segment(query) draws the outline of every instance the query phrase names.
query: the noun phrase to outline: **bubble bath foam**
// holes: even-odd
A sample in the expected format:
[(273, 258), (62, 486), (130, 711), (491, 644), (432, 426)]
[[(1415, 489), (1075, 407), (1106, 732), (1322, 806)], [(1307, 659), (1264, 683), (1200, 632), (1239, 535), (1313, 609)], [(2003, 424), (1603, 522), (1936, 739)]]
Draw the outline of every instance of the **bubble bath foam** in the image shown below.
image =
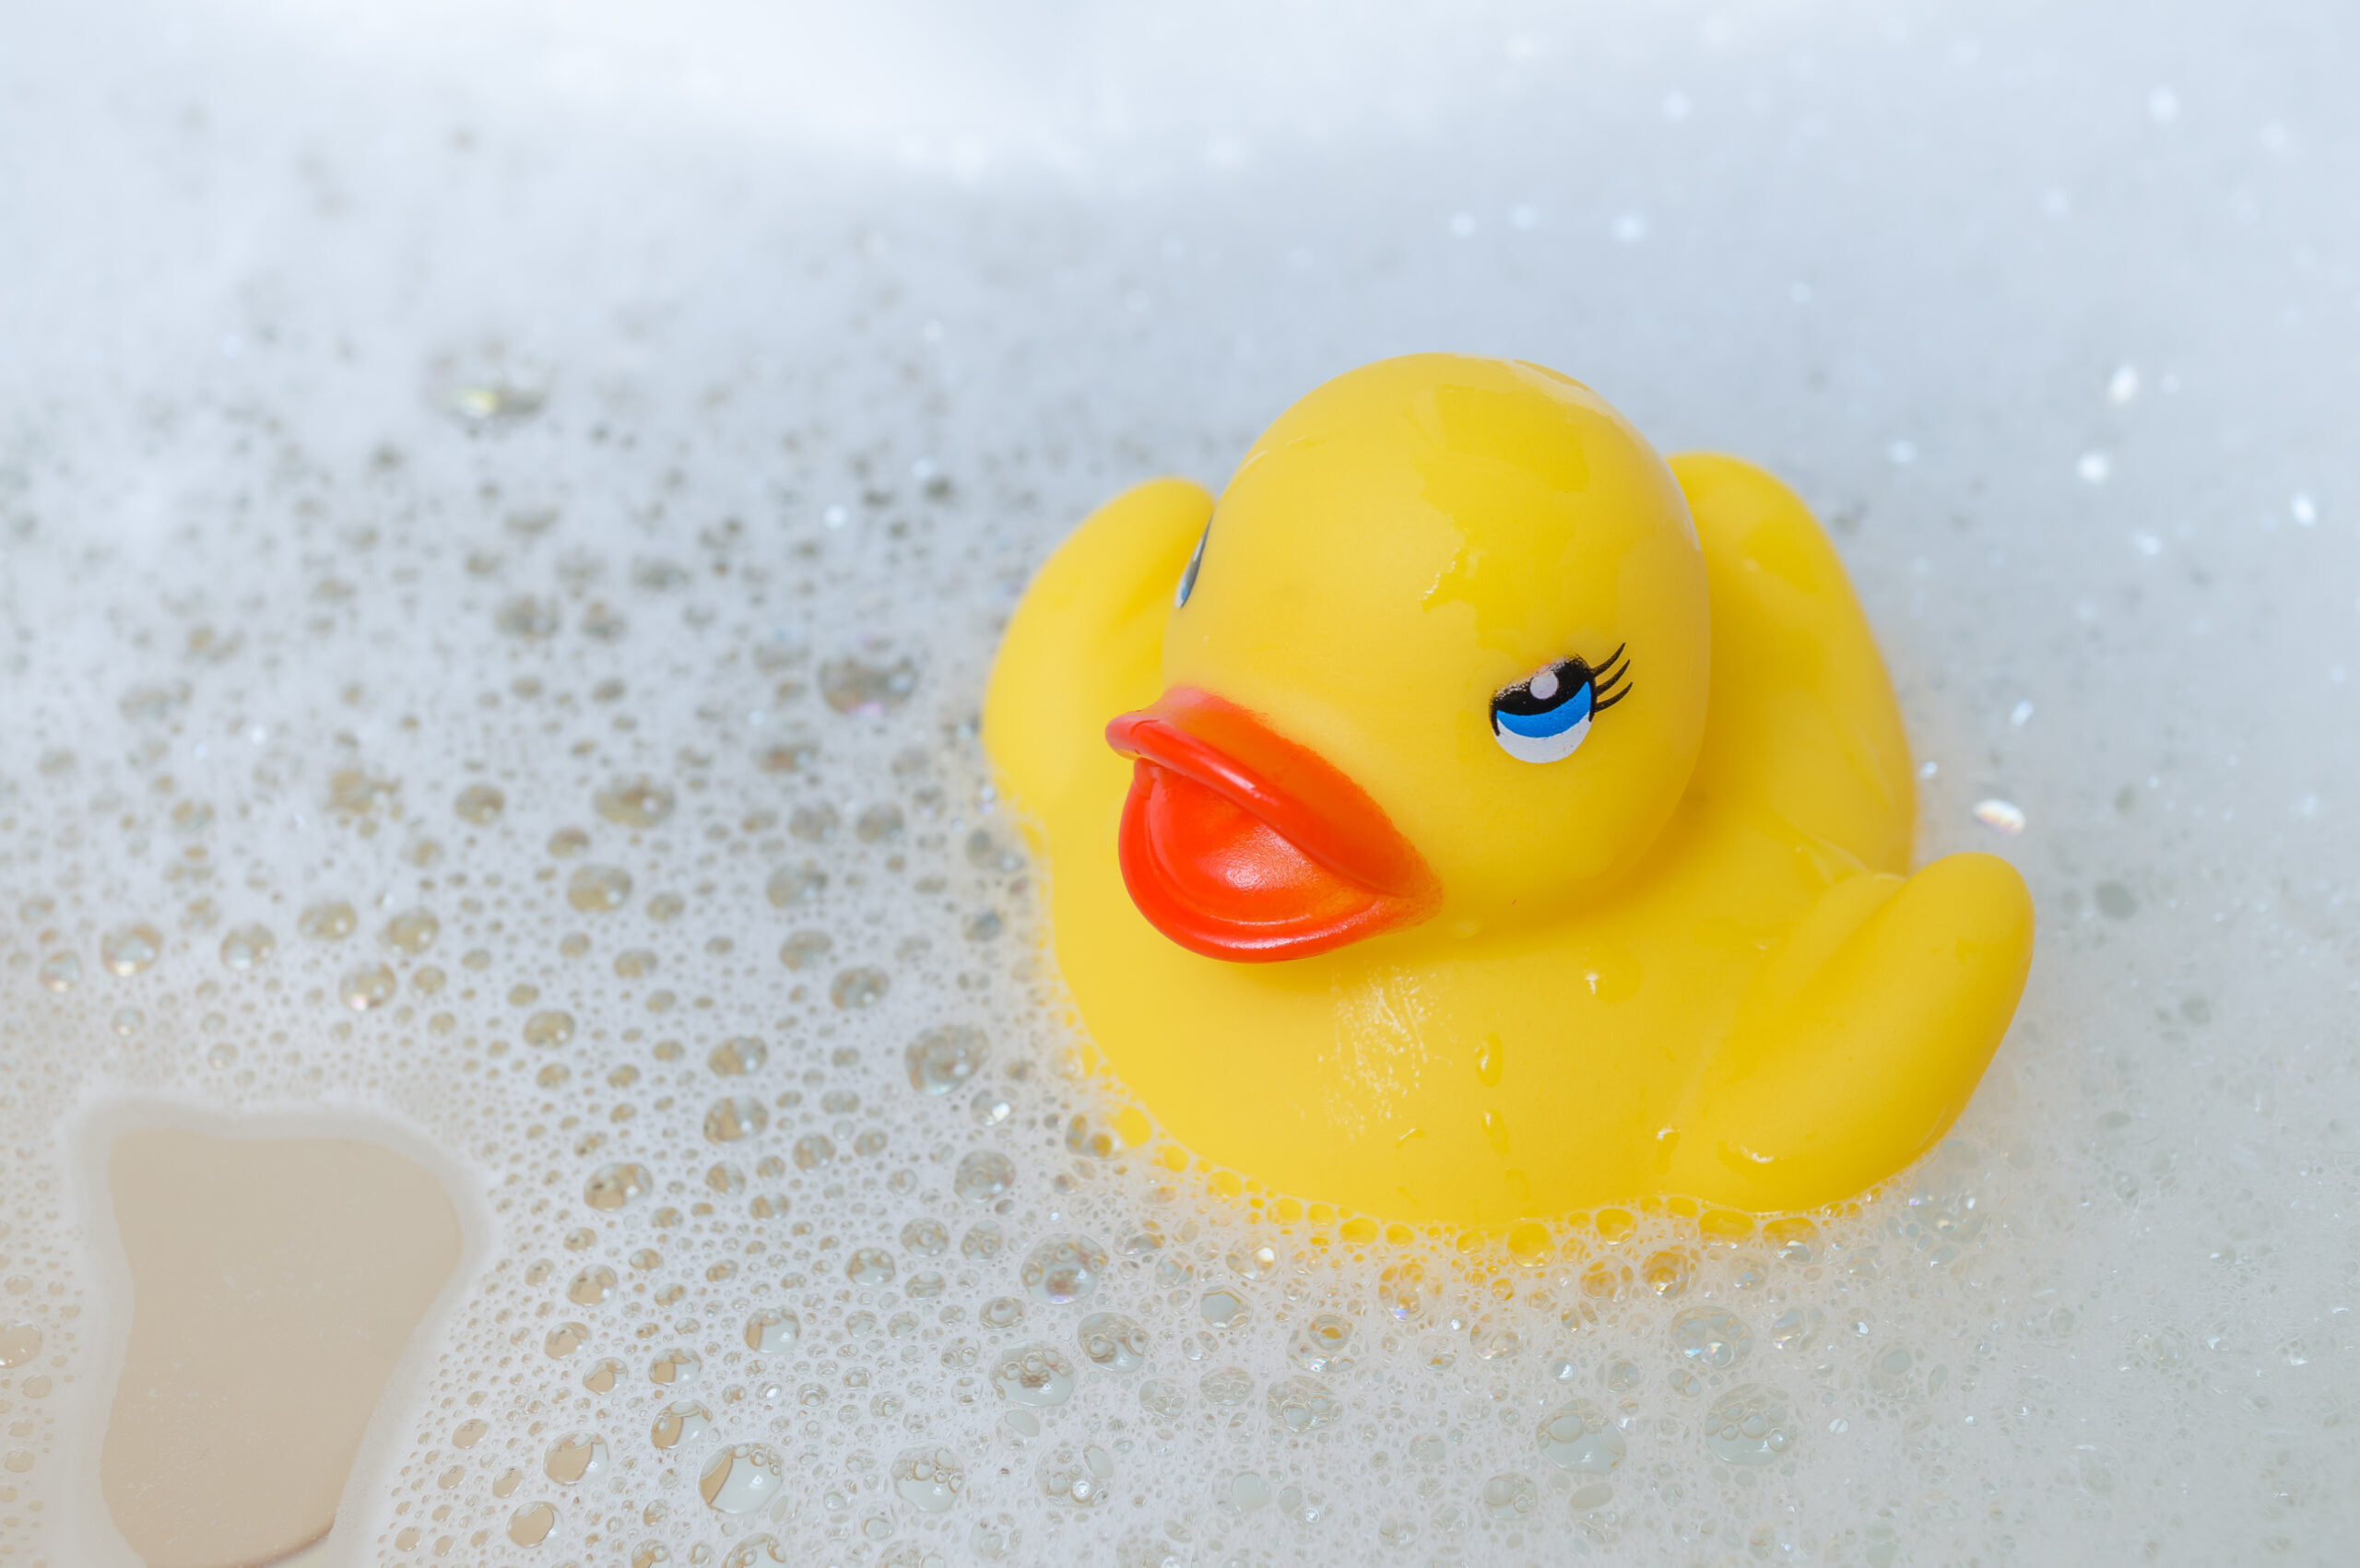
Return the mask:
[[(2360, 217), (2349, 18), (2268, 2), (2213, 18), (2012, 5), (1433, 9), (1209, 10), (1177, 21), (891, 7), (857, 19), (766, 9), (426, 6), (383, 16), (218, 2), (54, 7), (0, 25), (0, 1565), (178, 1562), (100, 1484), (133, 1303), (105, 1173), (130, 1137), (358, 1141), (446, 1229), (381, 1287), (395, 1353), (353, 1453), (315, 1562), (753, 1564), (2340, 1561), (2360, 1504), (2355, 1412), (2355, 661)], [(1043, 955), (1039, 873), (991, 788), (974, 719), (998, 630), (1029, 572), (1097, 501), (1161, 471), (1211, 483), (1292, 396), (1353, 363), (1433, 347), (1529, 357), (1591, 382), (1667, 447), (1737, 450), (1786, 476), (1828, 523), (1893, 669), (1921, 770), (1919, 856), (1993, 848), (2032, 883), (2043, 942), (2015, 1028), (1950, 1140), (1886, 1190), (1841, 1214), (1708, 1235), (1680, 1212), (1604, 1209), (1470, 1240), (1333, 1210), (1198, 1167), (1104, 1078)]]

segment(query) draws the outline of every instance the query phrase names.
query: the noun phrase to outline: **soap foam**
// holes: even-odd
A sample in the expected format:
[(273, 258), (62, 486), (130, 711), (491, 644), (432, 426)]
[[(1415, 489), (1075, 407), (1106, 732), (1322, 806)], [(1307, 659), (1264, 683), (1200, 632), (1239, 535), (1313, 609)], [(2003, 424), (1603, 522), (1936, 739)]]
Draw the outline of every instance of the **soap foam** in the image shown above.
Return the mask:
[[(1207, 37), (1025, 13), (988, 38), (946, 13), (866, 23), (527, 6), (326, 23), (296, 8), (67, 9), (19, 23), (0, 144), (13, 149), (0, 525), (8, 557), (0, 842), (9, 1006), (0, 1015), (0, 1348), (35, 1347), (0, 1371), (0, 1563), (100, 1562), (92, 1494), (65, 1459), (110, 1375), (88, 1332), (106, 1275), (67, 1198), (78, 1115), (133, 1097), (223, 1118), (361, 1113), (444, 1152), (488, 1211), (487, 1258), (399, 1406), (402, 1443), (353, 1491), (336, 1543), (368, 1562), (1483, 1562), (2332, 1560), (2359, 1499), (2349, 1407), (2354, 877), (2353, 299), (2354, 138), (2324, 18), (2253, 6), (2214, 21), (1957, 8), (1640, 13), (1580, 29), (1553, 16), (1337, 15)], [(1596, 383), (1664, 445), (1739, 449), (1788, 475), (1830, 524), (1894, 668), (1924, 773), (1921, 850), (2008, 853), (2035, 887), (2042, 942), (2018, 1025), (1950, 1141), (1877, 1198), (1803, 1228), (1711, 1238), (1678, 1214), (1601, 1212), (1472, 1248), (1258, 1191), (1125, 1139), (1042, 950), (1039, 875), (990, 788), (974, 714), (998, 629), (1028, 573), (1090, 506), (1158, 471), (1219, 482), (1261, 423), (1322, 377), (1383, 353), (1439, 346), (1532, 357)]]

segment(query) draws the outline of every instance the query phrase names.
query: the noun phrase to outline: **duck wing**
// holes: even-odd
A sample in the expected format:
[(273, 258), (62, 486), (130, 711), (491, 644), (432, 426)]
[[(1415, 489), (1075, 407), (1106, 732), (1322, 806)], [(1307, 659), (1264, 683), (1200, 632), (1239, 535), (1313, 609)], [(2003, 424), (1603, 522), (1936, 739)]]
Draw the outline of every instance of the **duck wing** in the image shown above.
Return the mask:
[(1213, 499), (1188, 480), (1166, 477), (1140, 484), (1103, 505), (1064, 541), (1032, 578), (1011, 617), (987, 685), (982, 714), (982, 739), (1000, 775), (1003, 792), (1031, 817), (1044, 817), (1080, 788), (1120, 801), (1132, 764), (1107, 747), (1103, 728), (1114, 716), (1150, 704), (1160, 694), (1162, 643), (1177, 581), (1212, 512)]
[(1705, 735), (1691, 788), (1725, 805), (1774, 813), (1809, 841), (1840, 851), (1869, 870), (1898, 873), (1907, 870), (1914, 827), (1914, 788), (1906, 739), (1892, 685), (1862, 610), (1828, 537), (1799, 498), (1774, 476), (1742, 459), (1693, 453), (1668, 460), (1688, 501), (1706, 564), (1712, 617), (1712, 664)]

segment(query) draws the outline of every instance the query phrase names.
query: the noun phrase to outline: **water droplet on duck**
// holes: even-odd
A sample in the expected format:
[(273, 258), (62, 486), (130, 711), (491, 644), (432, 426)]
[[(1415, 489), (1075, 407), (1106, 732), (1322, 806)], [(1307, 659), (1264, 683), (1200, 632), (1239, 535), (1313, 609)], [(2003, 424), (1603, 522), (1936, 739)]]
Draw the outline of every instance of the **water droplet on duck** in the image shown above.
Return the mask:
[(1485, 1088), (1496, 1087), (1501, 1080), (1504, 1069), (1504, 1048), (1497, 1033), (1486, 1033), (1478, 1048), (1475, 1062), (1479, 1082)]

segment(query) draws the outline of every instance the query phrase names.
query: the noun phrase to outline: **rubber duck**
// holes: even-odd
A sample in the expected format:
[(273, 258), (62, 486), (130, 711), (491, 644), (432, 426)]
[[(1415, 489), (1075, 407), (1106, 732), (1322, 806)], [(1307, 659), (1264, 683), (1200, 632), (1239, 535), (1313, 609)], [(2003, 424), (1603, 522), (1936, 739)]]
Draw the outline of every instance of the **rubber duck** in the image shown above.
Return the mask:
[(1889, 678), (1837, 555), (1802, 501), (1766, 471), (1726, 455), (1662, 456), (1589, 387), (1530, 363), (1431, 353), (1375, 362), (1321, 385), (1282, 414), (1248, 450), (1219, 500), (1176, 477), (1139, 484), (1090, 516), (1043, 565), (1012, 613), (988, 683), (981, 730), (1003, 797), (1026, 824), (1046, 880), (1047, 942), (1092, 1045), (1179, 1147), (1269, 1190), (1386, 1220), (1480, 1228), (1667, 1199), (1754, 1215), (1821, 1209), (1872, 1188), (1928, 1151), (1961, 1113), (2010, 1022), (2030, 965), (2034, 912), (2021, 876), (1990, 855), (1953, 854), (1910, 873), (1914, 769)]

